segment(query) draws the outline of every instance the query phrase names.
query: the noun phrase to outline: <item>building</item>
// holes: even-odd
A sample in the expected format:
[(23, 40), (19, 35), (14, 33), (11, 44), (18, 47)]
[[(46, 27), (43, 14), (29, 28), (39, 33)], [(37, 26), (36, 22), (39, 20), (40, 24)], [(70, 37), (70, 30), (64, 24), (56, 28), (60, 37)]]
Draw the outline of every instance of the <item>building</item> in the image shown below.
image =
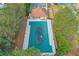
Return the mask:
[(43, 3), (32, 3), (31, 6), (30, 10), (31, 8), (30, 12), (32, 13), (29, 14), (30, 18), (34, 18), (38, 19), (36, 18), (42, 19), (46, 19), (47, 17), (47, 4)]
[(41, 8), (33, 8), (31, 12), (31, 17), (34, 18), (45, 19), (46, 19), (47, 16), (46, 15), (45, 11)]
[(43, 8), (47, 10), (47, 4), (45, 3), (32, 3), (31, 6), (31, 8)]

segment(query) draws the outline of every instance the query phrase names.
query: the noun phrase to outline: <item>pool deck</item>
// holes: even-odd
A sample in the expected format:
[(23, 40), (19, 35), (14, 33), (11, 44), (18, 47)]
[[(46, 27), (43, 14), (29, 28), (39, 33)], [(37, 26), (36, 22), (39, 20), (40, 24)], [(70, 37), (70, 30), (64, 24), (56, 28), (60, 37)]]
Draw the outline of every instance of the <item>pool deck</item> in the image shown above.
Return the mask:
[[(53, 48), (53, 51), (55, 51), (55, 46), (53, 36), (52, 25), (51, 20), (47, 20), (48, 22), (47, 21), (48, 28), (49, 40), (50, 44)], [(53, 55), (55, 55), (55, 52), (53, 52)]]

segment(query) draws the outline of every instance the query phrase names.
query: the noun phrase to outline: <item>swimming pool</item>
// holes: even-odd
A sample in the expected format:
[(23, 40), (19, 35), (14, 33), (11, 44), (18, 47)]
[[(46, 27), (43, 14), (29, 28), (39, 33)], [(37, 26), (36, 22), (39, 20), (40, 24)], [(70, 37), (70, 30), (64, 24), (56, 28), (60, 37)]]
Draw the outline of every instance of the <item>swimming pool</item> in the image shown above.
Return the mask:
[[(53, 53), (54, 55), (55, 51), (55, 45), (54, 47), (53, 35), (51, 35), (51, 32), (50, 33), (48, 32), (52, 30), (51, 29), (49, 24), (50, 22), (50, 20), (28, 20), (27, 27), (27, 32), (26, 30), (24, 41), (23, 48), (29, 48), (34, 47), (39, 49), (42, 54), (51, 53)], [(49, 37), (51, 36), (52, 36), (53, 37)], [(49, 23), (48, 24), (48, 22), (49, 22)], [(28, 35), (27, 36), (27, 34), (28, 34)]]

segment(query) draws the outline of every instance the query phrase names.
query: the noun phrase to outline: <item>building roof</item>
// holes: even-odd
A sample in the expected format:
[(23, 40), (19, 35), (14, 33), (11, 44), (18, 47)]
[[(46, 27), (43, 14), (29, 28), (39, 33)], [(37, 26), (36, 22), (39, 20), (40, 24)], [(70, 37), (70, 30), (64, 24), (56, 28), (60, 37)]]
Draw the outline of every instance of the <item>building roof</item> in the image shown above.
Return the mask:
[(32, 17), (35, 18), (42, 17), (46, 17), (45, 11), (41, 8), (33, 8), (31, 12)]
[(31, 6), (33, 8), (37, 8), (40, 7), (38, 8), (46, 7), (46, 3), (32, 3)]

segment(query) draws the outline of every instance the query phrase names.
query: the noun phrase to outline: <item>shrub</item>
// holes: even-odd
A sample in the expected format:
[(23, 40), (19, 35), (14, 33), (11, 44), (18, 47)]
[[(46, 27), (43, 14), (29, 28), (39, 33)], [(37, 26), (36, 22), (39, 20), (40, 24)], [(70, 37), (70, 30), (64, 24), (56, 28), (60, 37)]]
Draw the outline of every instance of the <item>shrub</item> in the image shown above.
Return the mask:
[(56, 55), (61, 55), (59, 56), (67, 54), (70, 49), (70, 44), (68, 40), (64, 38), (64, 37), (61, 32), (56, 32), (56, 38), (57, 44), (57, 48), (56, 53), (57, 51)]
[(9, 40), (5, 37), (4, 36), (0, 36), (0, 50), (5, 51), (6, 51), (10, 50), (11, 44)]
[(38, 49), (34, 48), (24, 49), (26, 50), (16, 48), (16, 49), (12, 51), (12, 55), (15, 56), (36, 56), (40, 55), (40, 51)]

